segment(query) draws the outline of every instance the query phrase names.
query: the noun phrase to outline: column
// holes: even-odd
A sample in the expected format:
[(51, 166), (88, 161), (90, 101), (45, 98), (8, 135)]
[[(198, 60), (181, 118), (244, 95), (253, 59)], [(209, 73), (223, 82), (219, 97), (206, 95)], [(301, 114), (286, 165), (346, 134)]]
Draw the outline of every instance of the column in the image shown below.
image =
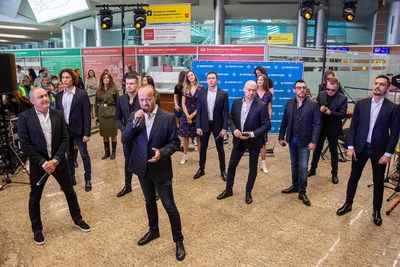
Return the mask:
[(215, 45), (219, 45), (224, 44), (225, 30), (225, 15), (224, 4), (224, 0), (215, 0)]
[(96, 47), (101, 47), (102, 45), (102, 32), (100, 20), (100, 16), (98, 15), (94, 15), (95, 23), (95, 33)]
[(301, 12), (299, 9), (297, 19), (297, 47), (306, 47), (307, 29), (307, 21), (301, 16)]
[(395, 45), (400, 44), (400, 1), (396, 1), (389, 4), (388, 16), (387, 20), (387, 24), (385, 36), (385, 44), (391, 45)]
[(317, 18), (315, 32), (315, 40), (314, 44), (316, 48), (322, 48), (324, 45), (325, 30), (326, 16), (326, 12), (325, 7), (321, 4), (319, 7), (318, 13), (317, 14)]

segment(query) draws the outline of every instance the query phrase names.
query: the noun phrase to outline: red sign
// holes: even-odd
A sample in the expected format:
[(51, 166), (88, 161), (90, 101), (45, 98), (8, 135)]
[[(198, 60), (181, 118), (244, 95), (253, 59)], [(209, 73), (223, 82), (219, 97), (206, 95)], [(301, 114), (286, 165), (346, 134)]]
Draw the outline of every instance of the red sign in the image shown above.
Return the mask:
[(196, 46), (168, 46), (158, 47), (154, 46), (148, 47), (142, 46), (137, 48), (137, 54), (140, 55), (172, 55), (170, 54), (177, 55), (195, 55), (197, 50)]
[(199, 55), (198, 58), (198, 60), (202, 60), (207, 61), (205, 60), (214, 61), (256, 61), (254, 62), (260, 61), (264, 61), (264, 56), (250, 55), (251, 56), (245, 55), (232, 55), (234, 56), (226, 55), (218, 55), (220, 56), (214, 55)]
[(144, 33), (143, 37), (145, 41), (150, 40), (154, 40), (155, 35), (154, 31), (154, 27), (153, 29), (144, 29), (144, 30), (143, 34)]
[(163, 72), (173, 72), (173, 66), (168, 66), (164, 65), (163, 68)]
[(198, 54), (201, 55), (254, 55), (261, 55), (263, 56), (265, 52), (265, 47), (263, 46), (198, 46)]
[[(114, 48), (85, 48), (81, 50), (82, 56), (99, 55), (121, 55), (122, 51), (122, 48), (120, 47), (116, 47)], [(124, 54), (136, 54), (136, 49), (135, 47), (131, 47), (129, 48), (125, 48), (124, 52), (126, 53)]]

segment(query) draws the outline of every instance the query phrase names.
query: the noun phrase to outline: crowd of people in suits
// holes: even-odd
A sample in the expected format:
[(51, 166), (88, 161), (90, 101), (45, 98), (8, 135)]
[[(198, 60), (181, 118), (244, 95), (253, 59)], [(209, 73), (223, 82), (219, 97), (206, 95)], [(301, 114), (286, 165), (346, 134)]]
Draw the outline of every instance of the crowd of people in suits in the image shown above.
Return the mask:
[[(139, 241), (137, 245), (145, 245), (159, 236), (157, 202), (159, 198), (169, 217), (178, 260), (183, 260), (186, 255), (179, 212), (174, 201), (172, 190), (172, 166), (171, 155), (183, 145), (183, 153), (180, 165), (188, 161), (188, 146), (191, 139), (197, 139), (199, 158), (199, 167), (192, 179), (198, 179), (205, 175), (205, 167), (210, 136), (213, 136), (218, 155), (220, 178), (226, 182), (224, 191), (216, 197), (219, 201), (232, 196), (236, 170), (239, 162), (246, 152), (249, 156), (249, 171), (246, 186), (245, 203), (249, 204), (253, 202), (252, 190), (255, 184), (258, 168), (268, 174), (265, 159), (265, 146), (271, 126), (273, 83), (264, 68), (260, 66), (254, 71), (256, 78), (245, 83), (242, 97), (234, 101), (229, 112), (228, 93), (218, 86), (218, 74), (212, 70), (206, 74), (207, 89), (200, 86), (195, 72), (191, 70), (180, 73), (178, 83), (175, 88), (175, 115), (161, 109), (160, 99), (151, 76), (146, 76), (141, 86), (137, 75), (129, 74), (124, 77), (126, 94), (120, 95), (111, 74), (106, 70), (101, 74), (97, 86), (94, 72), (90, 70), (86, 80), (87, 88), (95, 95), (94, 116), (98, 123), (104, 146), (103, 159), (116, 159), (117, 129), (121, 130), (124, 159), (124, 185), (116, 197), (121, 197), (132, 191), (132, 176), (137, 174), (145, 199), (149, 230)], [(45, 182), (37, 186), (37, 182), (46, 174), (53, 174), (66, 196), (73, 221), (77, 227), (86, 232), (90, 231), (90, 227), (82, 218), (73, 185), (76, 185), (75, 170), (74, 145), (79, 149), (84, 167), (85, 191), (91, 191), (91, 161), (87, 147), (91, 132), (91, 104), (88, 93), (80, 89), (76, 71), (64, 68), (59, 75), (60, 82), (59, 90), (55, 96), (55, 109), (50, 108), (51, 98), (45, 87), (30, 88), (30, 102), (34, 107), (19, 113), (21, 148), (31, 161), (31, 191), (29, 203), (29, 210), (35, 244), (44, 244), (40, 214), (40, 199)], [(293, 90), (295, 97), (287, 101), (281, 123), (278, 139), (281, 146), (289, 146), (292, 177), (291, 186), (281, 191), (285, 194), (298, 193), (298, 197), (307, 207), (312, 203), (306, 194), (308, 177), (316, 174), (319, 159), (326, 139), (328, 140), (331, 157), (332, 183), (338, 184), (338, 136), (342, 134), (342, 123), (347, 111), (347, 97), (340, 92), (341, 86), (334, 73), (328, 72), (316, 100), (312, 99), (305, 81), (299, 80), (294, 83)], [(399, 107), (385, 97), (390, 85), (389, 77), (380, 74), (375, 81), (371, 97), (356, 103), (349, 132), (347, 156), (352, 160), (352, 169), (348, 183), (346, 203), (337, 211), (337, 215), (343, 215), (351, 210), (358, 183), (367, 160), (371, 159), (374, 182), (373, 221), (377, 226), (382, 224), (380, 213), (383, 196), (383, 178), (386, 165), (392, 156), (399, 137)], [(223, 142), (230, 128), (233, 138), (233, 145), (227, 169)], [(314, 151), (310, 169), (308, 165), (310, 151)], [(61, 179), (66, 176), (71, 179)]]

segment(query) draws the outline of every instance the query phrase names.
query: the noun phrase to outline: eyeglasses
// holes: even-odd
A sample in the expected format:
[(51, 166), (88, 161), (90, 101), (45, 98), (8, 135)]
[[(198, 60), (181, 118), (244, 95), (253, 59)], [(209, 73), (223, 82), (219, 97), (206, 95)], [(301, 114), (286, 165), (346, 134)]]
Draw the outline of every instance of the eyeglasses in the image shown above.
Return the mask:
[(305, 90), (307, 89), (307, 86), (299, 86), (295, 87), (295, 89), (300, 90), (302, 89)]
[(327, 92), (336, 92), (338, 90), (334, 89), (326, 89)]

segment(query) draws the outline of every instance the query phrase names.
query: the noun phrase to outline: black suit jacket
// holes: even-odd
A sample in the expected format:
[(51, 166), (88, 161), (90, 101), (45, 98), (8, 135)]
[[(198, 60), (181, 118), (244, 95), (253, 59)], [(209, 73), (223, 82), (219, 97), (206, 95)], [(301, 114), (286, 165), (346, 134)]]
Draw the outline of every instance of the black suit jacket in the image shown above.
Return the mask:
[[(218, 136), (222, 129), (228, 130), (229, 105), (228, 100), (228, 95), (226, 91), (217, 88), (217, 93), (214, 108), (213, 114), (214, 130), (213, 134)], [(198, 98), (198, 104), (196, 116), (196, 129), (200, 129), (204, 132), (210, 132), (209, 125), (208, 112), (207, 99), (208, 89), (200, 91)]]
[(243, 98), (239, 98), (241, 99), (237, 99), (233, 102), (228, 122), (230, 128), (233, 133), (237, 129), (243, 132), (253, 132), (256, 137), (245, 140), (240, 139), (233, 135), (233, 144), (235, 148), (239, 148), (241, 143), (245, 148), (252, 149), (261, 149), (264, 143), (264, 136), (265, 132), (270, 130), (271, 126), (270, 120), (268, 114), (267, 107), (265, 103), (257, 98), (253, 100), (249, 111), (244, 124), (243, 131), (241, 129), (241, 111), (243, 104)]
[[(317, 102), (306, 97), (303, 101), (302, 111), (302, 115), (299, 119), (299, 141), (302, 146), (306, 146), (310, 143), (317, 144), (319, 136), (320, 126), (320, 114), (318, 102)], [(279, 133), (279, 140), (285, 140), (285, 132), (286, 134), (286, 141), (289, 143), (292, 137), (293, 113), (297, 99), (293, 98), (287, 101), (282, 120)]]
[[(69, 128), (69, 132), (75, 136), (90, 136), (91, 132), (90, 104), (89, 98), (87, 93), (83, 90), (76, 88), (76, 90), (72, 100), (69, 118), (69, 122), (67, 122)], [(62, 103), (62, 99), (64, 95), (64, 91), (56, 94), (56, 109), (64, 112)]]
[[(393, 154), (396, 145), (399, 137), (399, 114), (400, 110), (398, 105), (385, 98), (375, 123), (372, 134), (371, 143), (372, 154), (377, 157), (381, 157), (385, 152), (388, 153)], [(348, 136), (348, 145), (354, 147), (356, 154), (361, 152), (364, 148), (367, 142), (367, 138), (369, 129), (371, 104), (371, 98), (367, 98), (357, 102), (355, 106)]]
[(321, 113), (321, 119), (320, 130), (325, 132), (327, 136), (338, 136), (343, 134), (342, 126), (342, 121), (345, 117), (347, 112), (347, 97), (339, 93), (337, 93), (333, 96), (329, 105), (327, 105), (328, 101), (328, 95), (326, 91), (323, 91), (318, 94), (316, 101), (319, 103), (319, 106), (327, 106), (332, 114), (328, 115)]
[[(125, 94), (118, 97), (117, 101), (115, 117), (117, 124), (118, 127), (122, 132), (125, 128), (131, 113), (129, 107), (129, 94)], [(136, 95), (134, 99), (134, 111), (140, 109), (140, 104), (138, 100), (138, 96)]]
[[(172, 179), (173, 176), (172, 167), (171, 155), (179, 149), (180, 143), (177, 133), (178, 130), (176, 124), (174, 114), (170, 113), (158, 108), (150, 134), (148, 139), (144, 118), (142, 119), (138, 127), (133, 128), (134, 122), (134, 113), (132, 113), (124, 130), (122, 136), (122, 142), (126, 144), (132, 145), (132, 151), (129, 166), (132, 172), (139, 176), (140, 179), (147, 178), (154, 180), (163, 180)], [(146, 161), (155, 155), (151, 148), (155, 148), (159, 149), (161, 157), (156, 163), (149, 163)], [(138, 166), (144, 166), (145, 171), (139, 170)], [(141, 157), (143, 158), (144, 153), (145, 162), (140, 162)]]
[(68, 134), (63, 113), (57, 110), (49, 109), (52, 132), (52, 155), (48, 155), (46, 141), (40, 123), (39, 119), (34, 108), (28, 110), (19, 114), (18, 119), (18, 130), (21, 148), (25, 155), (29, 157), (31, 163), (41, 168), (42, 165), (47, 161), (51, 159), (57, 159), (60, 163), (60, 165), (66, 164), (65, 155), (68, 143)]

